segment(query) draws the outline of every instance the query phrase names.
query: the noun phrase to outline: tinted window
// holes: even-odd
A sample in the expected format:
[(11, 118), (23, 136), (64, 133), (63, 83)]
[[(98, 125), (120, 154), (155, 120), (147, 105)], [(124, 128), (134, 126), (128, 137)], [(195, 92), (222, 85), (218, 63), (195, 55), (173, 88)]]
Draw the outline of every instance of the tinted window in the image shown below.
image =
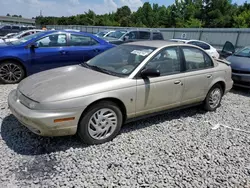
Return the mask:
[(19, 30), (21, 28), (18, 26), (12, 26), (12, 29)]
[(204, 53), (200, 50), (195, 48), (188, 47), (184, 47), (182, 48), (183, 50), (186, 63), (186, 70), (190, 71), (195, 70), (208, 68), (213, 66), (213, 63), (211, 59), (208, 55)]
[(21, 30), (27, 30), (29, 28), (25, 27), (21, 27)]
[(131, 31), (133, 32), (129, 32), (129, 33), (125, 35), (128, 36), (128, 39), (133, 39), (131, 40), (136, 39), (138, 39), (137, 32), (138, 31)]
[(3, 29), (11, 29), (11, 26), (4, 26)]
[(205, 50), (209, 50), (210, 48), (210, 46), (202, 42), (196, 41), (191, 41), (193, 42), (188, 42), (188, 44), (196, 45), (197, 46)]
[(20, 36), (20, 38), (23, 37), (30, 35), (30, 32), (28, 32), (24, 33), (24, 34)]
[(243, 49), (239, 51), (234, 54), (236, 56), (246, 57), (250, 57), (250, 48), (248, 47), (247, 47), (243, 48)]
[(153, 33), (153, 40), (163, 40), (163, 37), (161, 33), (157, 32), (155, 33)]
[(36, 42), (39, 47), (56, 47), (65, 46), (67, 45), (66, 36), (65, 34), (53, 34), (55, 35), (50, 35), (45, 37), (41, 39)]
[(70, 39), (70, 46), (90, 46), (98, 44), (99, 43), (90, 37), (88, 36), (77, 35), (71, 34)]
[(139, 31), (139, 39), (150, 39), (150, 32)]
[(161, 75), (173, 74), (174, 73), (179, 73), (181, 69), (180, 57), (179, 52), (177, 47), (170, 47), (160, 51), (152, 60), (150, 60), (146, 66), (146, 67), (150, 68), (154, 68), (158, 70), (160, 70)]

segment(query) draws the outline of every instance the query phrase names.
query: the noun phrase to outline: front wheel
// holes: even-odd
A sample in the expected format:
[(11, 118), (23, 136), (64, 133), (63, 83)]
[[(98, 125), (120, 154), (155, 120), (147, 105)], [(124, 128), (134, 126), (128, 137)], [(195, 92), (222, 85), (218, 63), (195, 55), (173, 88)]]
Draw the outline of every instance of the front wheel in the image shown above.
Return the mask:
[(7, 61), (0, 64), (0, 82), (4, 84), (13, 84), (18, 83), (25, 77), (25, 73), (23, 68), (20, 64), (13, 61)]
[(78, 126), (78, 130), (77, 132), (82, 141), (87, 144), (101, 144), (109, 141), (113, 139), (119, 132), (123, 121), (122, 119), (122, 115), (121, 111), (117, 105), (115, 103), (107, 101), (103, 101), (98, 103), (97, 103), (92, 106), (88, 109), (86, 113), (84, 113), (82, 118)]
[(221, 86), (218, 84), (217, 84), (213, 86), (208, 93), (206, 98), (204, 102), (204, 108), (209, 111), (214, 111), (218, 108), (220, 104), (222, 99), (223, 93)]

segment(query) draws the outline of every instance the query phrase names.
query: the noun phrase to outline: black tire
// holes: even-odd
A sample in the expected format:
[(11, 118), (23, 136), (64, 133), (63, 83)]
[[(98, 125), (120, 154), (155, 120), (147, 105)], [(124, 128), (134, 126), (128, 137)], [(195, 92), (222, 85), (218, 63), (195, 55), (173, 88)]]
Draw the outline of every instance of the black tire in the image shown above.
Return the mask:
[(25, 72), (21, 64), (17, 62), (13, 61), (9, 60), (11, 61), (5, 61), (1, 63), (0, 64), (0, 83), (7, 84), (15, 84), (20, 82), (25, 76)]
[[(223, 93), (222, 86), (221, 88), (220, 84), (215, 84), (209, 91), (204, 102), (204, 109), (208, 111), (215, 111), (220, 105), (222, 99)], [(218, 101), (218, 103), (217, 101), (215, 106), (214, 106), (210, 104), (211, 95), (215, 90), (218, 91), (220, 91), (220, 97), (217, 98), (219, 98)]]
[[(81, 119), (79, 123), (77, 133), (82, 141), (87, 144), (92, 145), (97, 144), (101, 144), (110, 141), (115, 137), (116, 137), (120, 130), (123, 122), (123, 118), (122, 113), (118, 106), (113, 102), (109, 101), (102, 101), (93, 105), (83, 114)], [(109, 109), (113, 111), (116, 115), (117, 119), (117, 124), (113, 131), (112, 135), (111, 133), (107, 138), (100, 139), (96, 139), (92, 137), (89, 131), (89, 123), (92, 116), (101, 109)]]

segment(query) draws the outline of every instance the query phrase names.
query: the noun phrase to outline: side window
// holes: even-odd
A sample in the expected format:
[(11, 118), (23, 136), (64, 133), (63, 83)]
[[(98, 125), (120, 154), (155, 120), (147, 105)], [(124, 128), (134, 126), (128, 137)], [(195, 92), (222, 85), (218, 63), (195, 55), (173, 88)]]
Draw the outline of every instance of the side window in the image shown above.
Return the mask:
[(190, 44), (195, 45), (205, 50), (209, 50), (210, 48), (210, 46), (202, 42), (196, 41), (192, 41), (187, 44)]
[(160, 70), (161, 75), (166, 75), (171, 74), (180, 73), (181, 69), (181, 63), (180, 58), (179, 51), (177, 47), (169, 47), (162, 50), (151, 59), (146, 66), (146, 67), (150, 68), (154, 68)]
[(21, 28), (18, 26), (12, 26), (12, 29), (19, 30)]
[(21, 38), (27, 36), (31, 34), (28, 32), (26, 33), (24, 33), (21, 37)]
[(11, 29), (11, 26), (4, 26), (3, 29)]
[(213, 62), (209, 56), (204, 53), (200, 50), (195, 48), (189, 47), (182, 47), (186, 63), (186, 70), (189, 71), (197, 70), (202, 69), (208, 68), (213, 66)]
[(58, 47), (65, 46), (67, 45), (66, 36), (65, 34), (52, 34), (54, 35), (50, 35), (43, 38), (37, 41), (36, 42), (39, 47)]
[(139, 39), (148, 39), (146, 40), (150, 39), (150, 32), (143, 31), (139, 31)]
[(70, 39), (70, 46), (92, 46), (97, 44), (99, 43), (90, 37), (88, 36), (77, 35), (71, 34)]
[(136, 39), (138, 39), (137, 31), (132, 31), (127, 34), (125, 35), (128, 36), (128, 39), (133, 39), (131, 40)]
[(153, 34), (153, 40), (163, 40), (164, 39), (161, 33), (157, 32), (156, 32), (154, 33)]

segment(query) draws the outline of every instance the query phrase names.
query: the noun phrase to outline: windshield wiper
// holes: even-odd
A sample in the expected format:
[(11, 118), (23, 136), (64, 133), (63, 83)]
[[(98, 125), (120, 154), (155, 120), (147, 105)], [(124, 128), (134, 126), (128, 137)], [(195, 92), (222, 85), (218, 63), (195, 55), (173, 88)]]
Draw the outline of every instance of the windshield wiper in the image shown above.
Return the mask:
[(101, 68), (97, 66), (91, 65), (87, 65), (89, 66), (94, 70), (104, 73), (111, 75), (116, 75), (116, 74), (112, 72), (105, 69)]

